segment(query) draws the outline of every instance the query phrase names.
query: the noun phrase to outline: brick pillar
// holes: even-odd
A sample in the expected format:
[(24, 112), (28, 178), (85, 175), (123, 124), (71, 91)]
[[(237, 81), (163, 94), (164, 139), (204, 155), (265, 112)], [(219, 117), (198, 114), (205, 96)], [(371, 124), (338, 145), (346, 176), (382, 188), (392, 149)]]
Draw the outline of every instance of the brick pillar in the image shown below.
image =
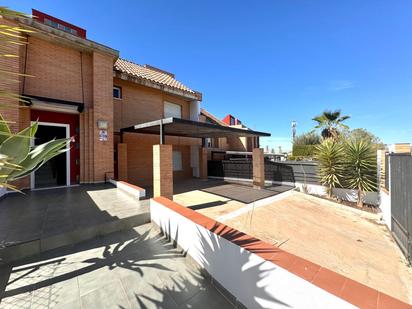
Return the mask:
[(207, 149), (203, 147), (202, 146), (199, 150), (199, 166), (200, 178), (202, 179), (206, 179), (208, 178), (207, 163)]
[(263, 188), (264, 186), (265, 179), (264, 170), (264, 153), (262, 148), (255, 148), (254, 147), (252, 156), (253, 160), (253, 186), (259, 188)]
[(118, 176), (118, 180), (123, 181), (128, 181), (127, 162), (127, 144), (123, 143), (119, 143), (118, 145), (117, 143), (117, 158)]
[(385, 158), (386, 154), (386, 151), (384, 150), (377, 150), (377, 167), (378, 173), (377, 171), (378, 182), (378, 186), (379, 186), (378, 190), (385, 187), (385, 177), (386, 165), (385, 167), (386, 162)]
[(153, 197), (163, 196), (172, 200), (173, 198), (173, 166), (172, 145), (163, 145), (153, 145)]
[[(95, 52), (94, 51), (92, 64), (93, 66), (93, 109), (88, 109), (92, 114), (89, 120), (89, 124), (93, 124), (91, 130), (94, 154), (91, 160), (93, 167), (91, 178), (92, 182), (100, 182), (104, 181), (108, 173), (113, 173), (114, 165), (113, 146), (114, 148), (113, 127), (113, 56), (105, 55)], [(99, 140), (99, 129), (96, 123), (100, 120), (107, 121), (108, 125), (107, 134), (107, 140)]]

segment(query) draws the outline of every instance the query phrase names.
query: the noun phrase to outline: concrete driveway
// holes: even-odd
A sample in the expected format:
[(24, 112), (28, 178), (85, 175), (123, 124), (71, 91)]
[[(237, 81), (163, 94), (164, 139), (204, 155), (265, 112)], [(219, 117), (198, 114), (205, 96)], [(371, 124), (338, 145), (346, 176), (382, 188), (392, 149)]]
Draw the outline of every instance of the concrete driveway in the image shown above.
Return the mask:
[(412, 303), (412, 270), (407, 264), (399, 249), (385, 226), (378, 223), (380, 215), (368, 213), (293, 191), (283, 195), (284, 197), (267, 205), (256, 208), (244, 204), (245, 211), (238, 211), (243, 206), (233, 201), (224, 200), (220, 197), (200, 192), (175, 196), (175, 200), (195, 209), (196, 196), (206, 204), (197, 210), (208, 216), (221, 221), (230, 226), (280, 247), (285, 250), (381, 291), (406, 302)]

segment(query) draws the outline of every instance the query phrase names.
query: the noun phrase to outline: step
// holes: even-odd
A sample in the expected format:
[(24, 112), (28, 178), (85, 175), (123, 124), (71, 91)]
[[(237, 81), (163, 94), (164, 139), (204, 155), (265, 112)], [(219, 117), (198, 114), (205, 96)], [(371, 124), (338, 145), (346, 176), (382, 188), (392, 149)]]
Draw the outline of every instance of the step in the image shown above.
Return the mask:
[(129, 217), (122, 218), (111, 221), (83, 226), (76, 229), (65, 232), (43, 237), (41, 235), (39, 238), (24, 242), (13, 244), (0, 246), (0, 266), (25, 258), (32, 257), (44, 252), (54, 249), (63, 247), (72, 246), (81, 242), (116, 232), (128, 230), (130, 229), (150, 222), (150, 216), (148, 203), (142, 207), (144, 211)]

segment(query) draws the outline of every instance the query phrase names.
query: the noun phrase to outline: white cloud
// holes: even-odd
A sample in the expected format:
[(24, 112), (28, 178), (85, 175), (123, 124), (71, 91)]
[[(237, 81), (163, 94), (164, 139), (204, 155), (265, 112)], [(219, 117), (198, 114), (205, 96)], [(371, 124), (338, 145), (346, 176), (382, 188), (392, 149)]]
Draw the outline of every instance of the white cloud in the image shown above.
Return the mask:
[(353, 81), (347, 80), (333, 80), (329, 82), (329, 89), (333, 91), (340, 91), (352, 88), (355, 86)]

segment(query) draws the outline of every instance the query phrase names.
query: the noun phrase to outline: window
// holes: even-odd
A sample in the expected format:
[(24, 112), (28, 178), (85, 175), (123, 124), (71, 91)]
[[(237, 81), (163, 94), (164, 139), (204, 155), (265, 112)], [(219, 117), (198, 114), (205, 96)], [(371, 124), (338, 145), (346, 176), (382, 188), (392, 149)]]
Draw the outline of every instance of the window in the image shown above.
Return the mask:
[(235, 121), (234, 117), (230, 116), (230, 125), (235, 125)]
[(181, 171), (183, 170), (182, 165), (182, 153), (179, 151), (173, 151), (173, 171)]
[(206, 138), (205, 140), (205, 144), (206, 148), (212, 148), (212, 139), (210, 138)]
[(182, 115), (181, 110), (181, 105), (176, 104), (168, 102), (164, 102), (164, 117), (167, 118), (172, 117), (177, 118), (181, 118)]
[(77, 30), (71, 28), (67, 26), (60, 24), (55, 21), (45, 18), (44, 21), (45, 24), (63, 31), (70, 33), (74, 35), (78, 35)]
[(121, 87), (114, 86), (113, 89), (113, 97), (117, 99), (122, 99), (122, 91)]

